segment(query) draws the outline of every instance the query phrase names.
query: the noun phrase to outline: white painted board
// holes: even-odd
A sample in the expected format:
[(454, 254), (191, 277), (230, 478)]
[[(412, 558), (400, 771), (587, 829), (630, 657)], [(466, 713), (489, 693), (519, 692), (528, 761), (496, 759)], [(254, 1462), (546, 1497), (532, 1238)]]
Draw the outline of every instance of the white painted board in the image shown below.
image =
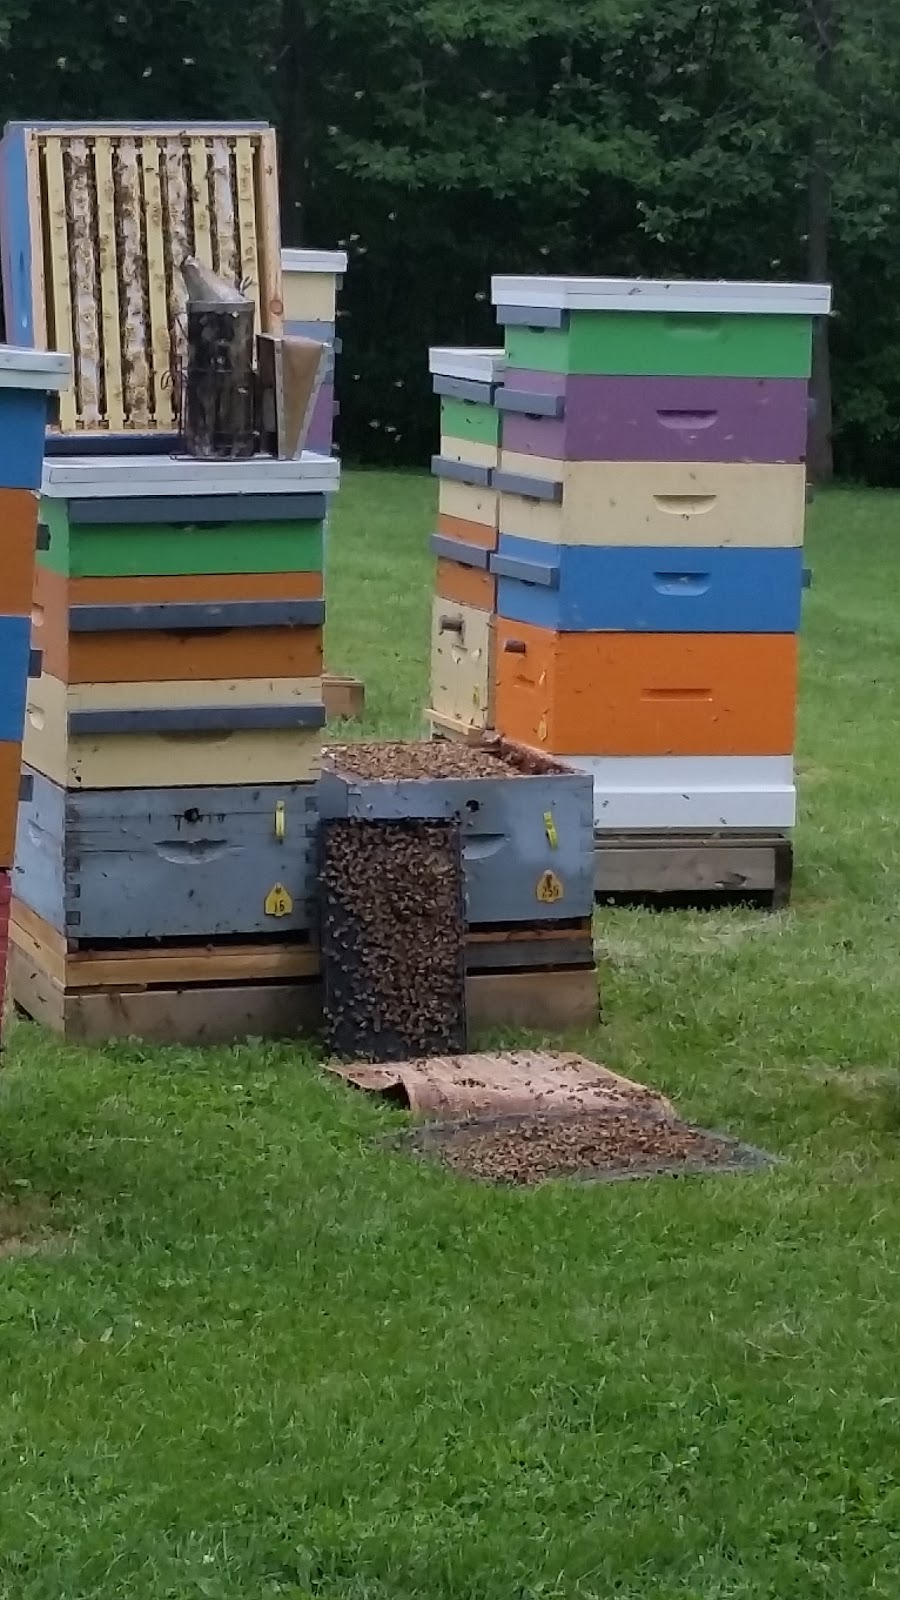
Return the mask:
[(693, 281), (576, 277), (498, 276), (492, 277), (492, 303), (496, 306), (532, 307), (576, 311), (619, 311), (770, 315), (821, 316), (830, 313), (832, 296), (830, 285), (806, 283), (733, 282), (723, 280)]

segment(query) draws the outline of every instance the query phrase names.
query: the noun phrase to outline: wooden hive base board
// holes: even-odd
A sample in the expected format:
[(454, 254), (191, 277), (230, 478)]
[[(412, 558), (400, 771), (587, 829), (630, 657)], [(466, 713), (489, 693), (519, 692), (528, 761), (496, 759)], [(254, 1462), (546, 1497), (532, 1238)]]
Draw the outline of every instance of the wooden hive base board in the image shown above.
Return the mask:
[(136, 1038), (159, 1043), (211, 1045), (249, 1037), (293, 1037), (318, 1031), (321, 1017), (321, 992), (318, 978), (254, 984), (240, 983), (149, 989), (112, 988), (75, 991), (63, 988), (17, 946), (11, 946), (8, 990), (19, 1011), (71, 1041), (100, 1043), (117, 1038)]
[(674, 832), (660, 833), (598, 833), (595, 851), (595, 895), (600, 902), (625, 903), (652, 900), (709, 900), (722, 896), (738, 896), (765, 903), (771, 909), (782, 909), (790, 899), (794, 855), (790, 839), (784, 833), (742, 832), (736, 830), (728, 833)]
[(796, 794), (792, 756), (738, 756), (718, 757), (570, 757), (566, 763), (593, 775), (594, 813), (598, 830), (632, 833), (738, 830), (754, 832), (791, 829), (796, 822)]
[[(278, 939), (255, 937), (244, 941), (210, 942), (195, 938), (166, 943), (108, 940), (101, 944), (67, 937), (20, 899), (11, 899), (11, 939), (55, 981), (67, 989), (126, 987), (151, 988), (193, 983), (258, 982), (317, 976), (320, 970), (320, 953), (307, 932)], [(469, 930), (466, 936), (466, 965), (469, 976), (555, 969), (594, 969), (591, 918), (566, 923)], [(10, 903), (10, 874), (0, 874), (0, 909)]]
[(318, 950), (304, 934), (278, 940), (258, 939), (214, 944), (197, 941), (162, 944), (86, 946), (70, 940), (19, 900), (12, 900), (10, 940), (55, 983), (68, 990), (108, 988), (149, 988), (232, 982), (257, 983), (318, 977), (320, 963)]
[[(210, 1045), (250, 1037), (295, 1037), (318, 1032), (321, 1022), (321, 987), (317, 978), (261, 983), (196, 984), (179, 987), (67, 990), (18, 945), (10, 946), (9, 991), (21, 1012), (72, 1041), (102, 1043), (111, 1039), (132, 1037), (159, 1043)], [(593, 970), (476, 975), (466, 980), (469, 1021), (474, 1029), (527, 1029), (552, 1033), (581, 1030), (596, 1023), (599, 1012), (597, 977)]]

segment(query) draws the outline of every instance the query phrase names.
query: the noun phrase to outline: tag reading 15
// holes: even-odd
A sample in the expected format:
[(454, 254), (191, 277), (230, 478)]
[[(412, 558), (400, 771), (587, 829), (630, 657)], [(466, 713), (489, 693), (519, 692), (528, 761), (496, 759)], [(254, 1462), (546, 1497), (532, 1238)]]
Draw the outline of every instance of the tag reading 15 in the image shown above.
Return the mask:
[(280, 918), (290, 915), (293, 910), (293, 899), (285, 887), (279, 883), (275, 883), (271, 888), (264, 901), (264, 908), (266, 915), (276, 918)]

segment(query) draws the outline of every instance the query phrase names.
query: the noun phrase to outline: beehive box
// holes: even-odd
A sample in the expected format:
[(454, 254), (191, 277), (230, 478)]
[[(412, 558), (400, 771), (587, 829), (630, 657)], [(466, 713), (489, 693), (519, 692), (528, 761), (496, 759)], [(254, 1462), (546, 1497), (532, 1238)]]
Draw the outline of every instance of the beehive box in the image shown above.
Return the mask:
[(63, 433), (164, 433), (176, 427), (185, 293), (179, 267), (187, 254), (246, 289), (256, 301), (258, 330), (281, 333), (283, 311), (275, 133), (266, 123), (120, 124), (9, 124), (0, 143), (0, 232), (6, 337), (31, 347), (64, 351), (74, 357), (74, 384), (60, 396), (59, 427)]
[(497, 276), (492, 279), (492, 300), (504, 330), (507, 368), (600, 376), (707, 377), (809, 379), (814, 318), (830, 313), (831, 297), (829, 286), (813, 284), (560, 277)]
[(460, 822), (468, 925), (586, 918), (593, 910), (593, 786), (591, 776), (574, 772), (535, 753), (506, 744), (479, 750), (453, 744), (359, 745), (326, 749), (319, 786), (321, 816), (387, 822), (413, 818)]
[(255, 786), (69, 791), (34, 772), (30, 800), (21, 806), (14, 878), (17, 899), (67, 938), (82, 941), (211, 938), (263, 935), (276, 938), (311, 927), (315, 887), (315, 787), (313, 783)]

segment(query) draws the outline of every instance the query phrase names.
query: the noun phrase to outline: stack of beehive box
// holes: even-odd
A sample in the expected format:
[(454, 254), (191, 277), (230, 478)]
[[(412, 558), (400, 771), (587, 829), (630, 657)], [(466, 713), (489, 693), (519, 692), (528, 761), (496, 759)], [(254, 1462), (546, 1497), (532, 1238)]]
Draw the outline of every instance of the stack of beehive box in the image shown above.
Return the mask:
[[(285, 248), (282, 252), (285, 334), (311, 338), (330, 346), (329, 363), (315, 403), (306, 444), (309, 450), (329, 454), (335, 449), (334, 430), (340, 406), (335, 398), (335, 361), (341, 350), (341, 338), (336, 334), (337, 295), (347, 263), (347, 253)], [(362, 716), (365, 702), (365, 685), (357, 678), (328, 672), (325, 676), (323, 694), (329, 719)]]
[(186, 253), (254, 294), (259, 331), (278, 335), (284, 327), (274, 132), (262, 125), (10, 127), (0, 145), (0, 228), (6, 321), (37, 347), (51, 338), (74, 355), (74, 385), (64, 393), (47, 449), (41, 511), (46, 533), (33, 598), (33, 644), (44, 653), (44, 672), (28, 696), (24, 755), (33, 793), (19, 820), (12, 926), (13, 993), (24, 1009), (73, 1035), (198, 1039), (289, 1030), (316, 1009), (318, 955), (310, 943), (314, 894), (312, 842), (322, 723), (323, 536), (328, 497), (338, 487), (339, 467), (330, 455), (308, 452), (299, 460), (192, 461), (179, 454), (177, 428), (184, 292), (177, 267)]
[(258, 1010), (257, 1031), (265, 1031), (266, 1005), (277, 1015), (281, 996), (247, 986), (296, 971), (296, 955), (284, 943), (307, 940), (312, 923), (311, 854), (322, 724), (323, 526), (327, 496), (337, 487), (338, 463), (314, 455), (297, 462), (201, 463), (144, 457), (57, 457), (46, 465), (43, 505), (48, 547), (39, 553), (32, 638), (43, 653), (43, 676), (30, 686), (23, 752), (33, 792), (20, 817), (13, 916), (17, 997), (27, 1010), (77, 1031), (110, 1010), (109, 987), (135, 1033), (171, 1030), (191, 1012), (201, 1037), (203, 1006), (213, 1022)]
[[(806, 478), (807, 399), (813, 319), (829, 311), (830, 292), (821, 286), (498, 277), (492, 294), (505, 335), (504, 366), (494, 401), (500, 421), (499, 462), (487, 481), (496, 498), (498, 540), (488, 567), (497, 583), (492, 722), (501, 734), (570, 761), (592, 774), (600, 840), (599, 891), (714, 888), (775, 891), (785, 875), (784, 835), (796, 815), (793, 761)], [(698, 842), (716, 843), (698, 865)]]
[(440, 397), (441, 425), (441, 453), (433, 458), (432, 469), (439, 481), (437, 527), (430, 542), (437, 561), (432, 617), (430, 721), (433, 733), (456, 737), (475, 737), (494, 726), (496, 585), (490, 562), (497, 547), (499, 496), (491, 483), (500, 461), (500, 414), (494, 402), (504, 363), (503, 350), (433, 348), (429, 354), (434, 393)]
[(307, 337), (328, 345), (331, 352), (328, 365), (315, 405), (306, 443), (309, 450), (329, 454), (334, 442), (334, 424), (337, 413), (335, 394), (335, 358), (340, 353), (341, 341), (336, 332), (337, 292), (347, 265), (347, 253), (285, 248), (282, 255), (284, 314), (284, 334)]
[(30, 633), (38, 506), (49, 395), (67, 383), (71, 364), (65, 356), (0, 345), (0, 1023), (3, 1017), (7, 961), (11, 888), (19, 799), (28, 795), (30, 786), (22, 781), (22, 742), (28, 679), (40, 671), (40, 660), (31, 645)]
[[(590, 913), (593, 901), (591, 783), (567, 790), (558, 765), (539, 756), (528, 782), (522, 776), (501, 785), (436, 783), (415, 791), (457, 809), (462, 819), (466, 901), (470, 932), (468, 958), (470, 979), (504, 957), (517, 965), (520, 991), (528, 991), (530, 977), (536, 998), (581, 989), (595, 1007)], [(441, 399), (441, 443), (431, 467), (438, 479), (438, 519), (430, 544), (436, 560), (432, 622), (430, 728), (437, 740), (476, 743), (496, 727), (497, 580), (492, 569), (499, 539), (499, 494), (492, 484), (500, 464), (500, 414), (496, 402), (504, 361), (503, 350), (434, 348), (429, 357), (434, 391)], [(510, 762), (487, 767), (498, 776), (530, 770), (510, 745)], [(566, 814), (557, 818), (551, 797), (566, 801)], [(408, 786), (399, 786), (403, 805), (411, 804)]]

